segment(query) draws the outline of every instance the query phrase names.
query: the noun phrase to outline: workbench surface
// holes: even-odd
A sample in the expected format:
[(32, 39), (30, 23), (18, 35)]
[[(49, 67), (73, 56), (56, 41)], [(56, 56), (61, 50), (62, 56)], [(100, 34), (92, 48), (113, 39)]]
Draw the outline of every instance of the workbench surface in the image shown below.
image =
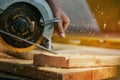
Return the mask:
[[(3, 71), (16, 74), (20, 76), (26, 76), (24, 77), (34, 78), (33, 80), (37, 79), (44, 80), (98, 80), (105, 79), (105, 80), (116, 77), (118, 75), (117, 72), (118, 68), (117, 70), (116, 64), (111, 66), (106, 66), (102, 67), (100, 66), (95, 67), (79, 68), (62, 68), (50, 67), (46, 66), (44, 67), (40, 66), (34, 67), (33, 62), (33, 60), (28, 60), (18, 59), (14, 57), (8, 55), (4, 53), (0, 53), (0, 70)], [(90, 55), (94, 57), (103, 55), (104, 56), (102, 57), (111, 55), (112, 56), (116, 56), (119, 60), (120, 54), (119, 56), (120, 51), (118, 50), (109, 49), (99, 48), (83, 46), (77, 46), (61, 44), (54, 44), (54, 50), (59, 53), (64, 53), (68, 54), (69, 52), (70, 56), (72, 54), (77, 54), (79, 51), (79, 54), (86, 56), (86, 55)], [(39, 53), (37, 49), (37, 53), (36, 51), (32, 51), (32, 53), (34, 52), (38, 54)], [(27, 79), (22, 79), (24, 80), (28, 79), (26, 78)], [(40, 52), (41, 54), (41, 51)], [(86, 58), (87, 60), (87, 57)], [(89, 60), (88, 61), (89, 63)], [(7, 79), (7, 76), (6, 77)]]

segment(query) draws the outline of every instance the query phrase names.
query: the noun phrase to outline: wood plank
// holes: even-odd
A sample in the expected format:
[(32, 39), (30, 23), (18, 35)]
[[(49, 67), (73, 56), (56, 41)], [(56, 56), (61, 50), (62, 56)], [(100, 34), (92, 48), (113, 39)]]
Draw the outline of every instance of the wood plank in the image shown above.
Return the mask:
[(54, 43), (53, 46), (53, 50), (59, 53), (68, 54), (75, 54), (88, 55), (111, 55), (116, 56), (114, 55), (120, 56), (120, 50), (112, 49), (103, 48), (97, 47), (83, 46), (76, 45), (64, 44)]
[(23, 76), (18, 76), (20, 75), (13, 74), (6, 72), (0, 71), (0, 80), (34, 80), (34, 79)]
[[(24, 76), (36, 79), (45, 80), (95, 80), (106, 79), (111, 78), (116, 76), (116, 69), (118, 68), (114, 67), (106, 67), (90, 68), (82, 68), (66, 69), (59, 68), (45, 67), (37, 67), (39, 68), (33, 67), (32, 63), (31, 65), (29, 64), (23, 64), (20, 62), (16, 60), (15, 62), (11, 63), (10, 61), (10, 64), (7, 60), (3, 62), (3, 60), (1, 61), (0, 59), (0, 71), (7, 71), (7, 72), (16, 74), (22, 76)], [(102, 76), (94, 79), (93, 79), (94, 77), (92, 76), (96, 75), (97, 72), (97, 76), (98, 75)], [(109, 73), (107, 76), (106, 73)], [(25, 62), (27, 63), (26, 60)], [(17, 62), (19, 63), (16, 63)]]
[(10, 59), (8, 58), (12, 59), (16, 59), (14, 57), (4, 53), (0, 52), (0, 59), (8, 59), (6, 58)]
[(93, 46), (98, 47), (112, 48), (116, 49), (120, 49), (120, 45), (119, 47), (120, 43), (120, 38), (119, 37), (115, 38), (114, 39), (112, 35), (112, 37), (107, 37), (103, 36), (105, 37), (97, 36), (92, 36), (94, 37), (88, 36), (82, 36), (78, 35), (80, 36), (71, 35), (67, 35), (66, 38), (63, 39), (58, 37), (59, 36), (54, 35), (53, 38), (53, 42), (59, 43), (63, 43), (66, 44), (64, 43), (68, 44), (81, 45)]
[(66, 45), (60, 44), (55, 44), (56, 49), (53, 50), (57, 50), (55, 51), (59, 53), (56, 55), (57, 54), (52, 54), (45, 52), (42, 53), (44, 54), (35, 54), (34, 59), (34, 64), (37, 66), (45, 66), (60, 67), (70, 68), (73, 67), (91, 67), (95, 66), (93, 67), (104, 66), (111, 66), (120, 65), (120, 50), (107, 49), (101, 48), (89, 47), (83, 46), (85, 47), (81, 46)]
[(102, 56), (86, 55), (64, 55), (66, 54), (56, 55), (52, 54), (52, 55), (49, 53), (45, 53), (43, 54), (39, 54), (35, 55), (34, 61), (34, 65), (39, 66), (43, 66), (43, 67), (47, 66), (54, 67), (71, 68), (84, 67), (91, 67), (106, 66), (113, 66), (120, 65), (120, 56)]
[[(33, 65), (33, 60), (27, 60), (17, 59), (13, 57), (11, 57), (9, 55), (5, 54), (5, 58), (0, 58), (0, 71), (5, 71), (11, 73), (13, 73), (20, 76), (23, 76), (36, 79), (45, 80), (93, 80), (106, 79), (116, 77), (116, 73), (117, 69), (116, 67), (104, 67), (88, 68), (74, 68), (70, 69), (50, 67), (37, 67)], [(90, 48), (80, 46), (79, 48), (77, 48), (73, 46), (73, 47), (69, 45), (68, 46), (67, 48), (66, 46), (62, 45), (58, 46), (58, 44), (54, 44), (57, 46), (54, 50), (58, 52), (60, 52), (67, 53), (66, 49), (67, 50), (73, 49), (73, 51), (76, 50), (74, 49), (79, 50), (83, 52), (78, 55), (83, 55), (82, 53), (87, 49), (91, 51), (93, 54), (94, 50), (92, 47), (90, 50)], [(31, 55), (38, 53), (36, 54), (42, 53), (38, 51), (36, 52), (37, 51), (32, 51), (34, 53)], [(118, 56), (120, 52), (115, 50), (116, 52)], [(101, 48), (102, 52), (107, 51), (103, 49), (103, 51)], [(2, 55), (5, 53), (0, 53), (0, 55)], [(64, 47), (61, 48), (60, 46), (64, 46)], [(111, 52), (114, 51), (114, 50), (109, 51)], [(99, 49), (95, 49), (96, 51)], [(85, 54), (85, 55), (89, 55), (87, 54), (89, 53)], [(70, 53), (71, 55), (73, 52)], [(110, 55), (107, 53), (106, 53), (106, 54)], [(111, 54), (114, 55), (114, 54), (115, 53)], [(81, 50), (80, 47), (82, 48)], [(66, 55), (65, 53), (64, 55)], [(9, 57), (7, 57), (8, 55)], [(107, 74), (108, 73), (110, 74)], [(97, 76), (98, 75), (100, 76)]]
[(120, 66), (118, 66), (117, 69), (117, 76), (111, 79), (108, 80), (120, 80)]

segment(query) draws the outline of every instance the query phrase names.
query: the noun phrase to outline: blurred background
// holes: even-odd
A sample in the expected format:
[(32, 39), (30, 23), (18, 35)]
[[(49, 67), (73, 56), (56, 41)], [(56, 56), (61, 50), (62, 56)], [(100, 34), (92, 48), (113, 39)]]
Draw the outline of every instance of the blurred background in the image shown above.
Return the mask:
[(119, 16), (120, 10), (120, 1), (118, 0), (73, 0), (75, 1), (71, 0), (58, 0), (61, 6), (70, 18), (71, 20), (71, 24), (67, 32), (80, 32), (84, 33), (88, 32), (92, 32), (109, 33), (119, 33), (120, 31), (120, 14)]
[(120, 0), (87, 0), (87, 2), (95, 19), (96, 19), (101, 31), (102, 32), (115, 33), (119, 33), (120, 31)]
[[(53, 41), (58, 42), (69, 43), (85, 45), (96, 46), (96, 45), (102, 47), (108, 46), (107, 47), (111, 46), (115, 46), (111, 48), (115, 48), (117, 45), (119, 49), (120, 47), (119, 48), (120, 42), (120, 38), (119, 40), (120, 34), (119, 36), (120, 32), (120, 0), (58, 0), (59, 3), (63, 9), (67, 14), (69, 17), (71, 21), (71, 23), (67, 31), (66, 32), (67, 36), (66, 39), (62, 39), (58, 40), (58, 36), (57, 39), (53, 38)], [(96, 40), (98, 43), (94, 43)], [(100, 41), (100, 44), (97, 44), (99, 43)], [(90, 43), (86, 43), (87, 42), (88, 42)], [(105, 43), (108, 42), (107, 44)], [(54, 37), (56, 37), (55, 35)], [(83, 38), (84, 36), (84, 40)], [(101, 44), (102, 42), (102, 46)], [(89, 41), (90, 39), (90, 42)], [(71, 41), (73, 42), (70, 42)]]

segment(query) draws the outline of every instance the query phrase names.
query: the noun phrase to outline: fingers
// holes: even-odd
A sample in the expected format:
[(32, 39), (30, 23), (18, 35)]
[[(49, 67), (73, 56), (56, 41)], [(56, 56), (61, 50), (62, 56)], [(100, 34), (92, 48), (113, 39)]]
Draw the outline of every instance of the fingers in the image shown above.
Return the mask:
[(55, 11), (54, 17), (56, 18), (60, 18), (61, 20), (61, 21), (54, 24), (54, 33), (57, 33), (61, 38), (65, 38), (65, 32), (70, 23), (70, 21), (67, 15), (61, 10), (60, 10), (56, 12)]
[(63, 26), (64, 31), (66, 31), (70, 23), (70, 21), (68, 17), (65, 21), (64, 19)]
[(47, 1), (51, 8), (54, 16), (54, 18), (59, 18), (62, 20), (60, 22), (56, 23), (54, 23), (54, 33), (57, 33), (61, 38), (65, 38), (65, 31), (69, 25), (70, 24), (70, 20), (69, 19), (62, 9), (61, 9), (57, 3), (57, 1), (55, 0), (47, 0)]
[(62, 22), (61, 21), (57, 23), (55, 23), (55, 28), (54, 29), (56, 30), (54, 30), (61, 38), (65, 38), (65, 31), (64, 31)]
[(60, 19), (61, 19), (61, 21), (57, 23), (55, 23), (55, 25), (54, 32), (58, 34), (61, 38), (65, 38), (65, 32), (70, 23), (70, 21), (68, 17), (64, 14)]
[(68, 17), (65, 13), (63, 13), (62, 18), (62, 22), (64, 31), (66, 31), (66, 30), (70, 23), (70, 19)]

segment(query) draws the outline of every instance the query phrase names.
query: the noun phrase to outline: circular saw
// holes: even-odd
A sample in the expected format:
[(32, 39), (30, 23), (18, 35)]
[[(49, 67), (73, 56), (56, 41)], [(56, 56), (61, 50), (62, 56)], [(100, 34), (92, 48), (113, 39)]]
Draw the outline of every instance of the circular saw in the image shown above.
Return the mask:
[(51, 40), (53, 29), (53, 23), (57, 21), (59, 21), (59, 19), (54, 19), (52, 13), (52, 12), (49, 6), (45, 0), (1, 0), (0, 5), (0, 31), (1, 29), (0, 39), (1, 45), (2, 45), (9, 50), (9, 51), (22, 53), (23, 52), (27, 52), (36, 48), (36, 46), (35, 44), (42, 46), (48, 49), (51, 49)]

